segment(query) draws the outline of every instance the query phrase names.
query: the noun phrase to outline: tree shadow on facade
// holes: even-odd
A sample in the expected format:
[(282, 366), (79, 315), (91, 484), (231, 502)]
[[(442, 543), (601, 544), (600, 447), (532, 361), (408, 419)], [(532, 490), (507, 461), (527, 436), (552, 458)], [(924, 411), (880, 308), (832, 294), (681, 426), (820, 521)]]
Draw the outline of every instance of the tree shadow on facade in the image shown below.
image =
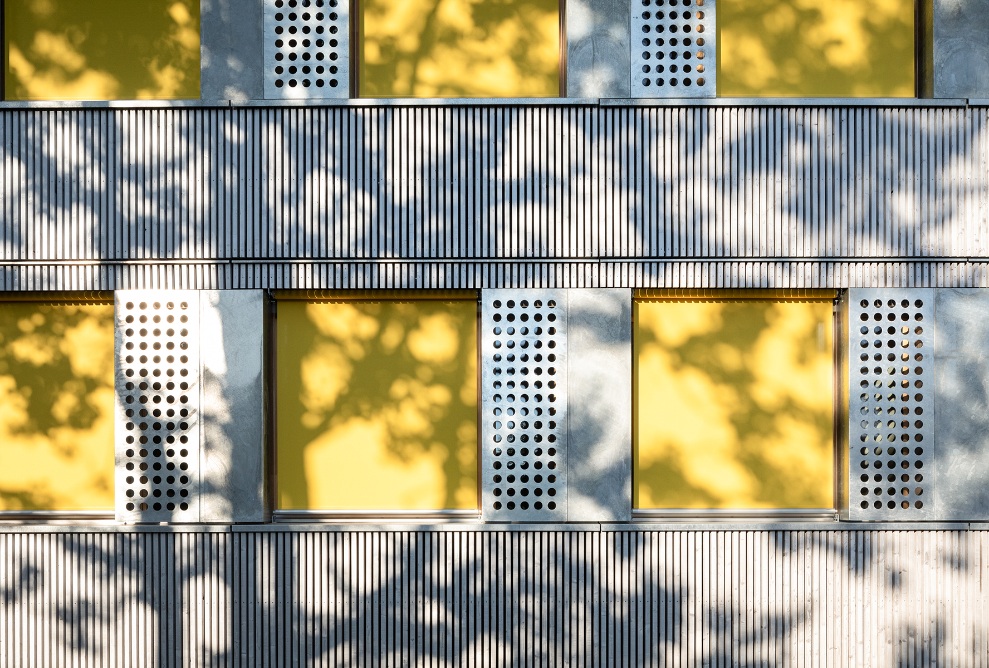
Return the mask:
[(476, 509), (477, 379), (476, 298), (461, 302), (434, 300), (415, 301), (415, 292), (393, 301), (382, 301), (369, 292), (368, 299), (328, 301), (282, 302), (279, 307), (278, 334), (278, 507), (285, 509), (388, 510)]
[(720, 96), (757, 97), (792, 96), (805, 97), (911, 97), (915, 95), (914, 74), (914, 4), (912, 0), (896, 0), (867, 6), (846, 0), (824, 3), (801, 0), (732, 0), (718, 4), (718, 92)]
[(5, 100), (81, 100), (199, 98), (199, 9), (188, 0), (154, 0), (142, 2), (123, 0), (98, 0), (82, 3), (65, 0), (10, 0), (4, 3), (5, 53)]
[[(341, 122), (360, 125), (367, 116), (383, 118), (378, 125), (367, 123), (358, 133), (361, 145), (346, 145), (346, 141), (332, 147), (338, 151), (341, 144), (363, 156), (353, 164), (335, 163), (332, 155), (324, 162), (308, 162), (287, 149), (285, 154), (273, 153), (261, 128), (264, 123), (294, 141), (294, 125), (302, 114), (296, 110), (259, 111), (267, 120), (255, 120), (253, 112), (209, 112), (223, 130), (238, 130), (214, 145), (193, 134), (185, 143), (190, 154), (203, 154), (203, 165), (210, 165), (209, 178), (202, 178), (203, 191), (157, 190), (140, 180), (141, 171), (121, 167), (126, 161), (121, 155), (106, 152), (104, 141), (108, 136), (117, 140), (126, 133), (126, 122), (120, 124), (118, 111), (100, 111), (107, 119), (108, 134), (88, 135), (80, 130), (87, 156), (103, 156), (113, 167), (106, 192), (114, 193), (132, 187), (148, 188), (145, 192), (163, 213), (160, 219), (149, 216), (146, 223), (148, 235), (123, 237), (118, 247), (118, 226), (121, 222), (110, 206), (94, 213), (99, 231), (98, 255), (109, 263), (121, 257), (148, 257), (161, 260), (182, 260), (180, 248), (203, 248), (203, 253), (220, 265), (231, 259), (264, 262), (270, 256), (307, 261), (317, 266), (320, 262), (339, 261), (341, 264), (383, 265), (416, 252), (416, 249), (429, 248), (434, 238), (448, 250), (430, 257), (438, 264), (460, 262), (456, 234), (473, 235), (473, 248), (515, 264), (532, 258), (565, 261), (573, 252), (592, 252), (594, 256), (634, 260), (637, 253), (627, 251), (642, 239), (671, 239), (671, 246), (642, 244), (644, 255), (689, 259), (691, 249), (726, 248), (721, 257), (745, 257), (746, 248), (758, 246), (743, 226), (718, 218), (717, 212), (702, 200), (680, 208), (679, 200), (664, 203), (661, 199), (647, 212), (640, 207), (640, 200), (625, 167), (633, 152), (620, 146), (622, 140), (637, 141), (635, 123), (640, 112), (568, 110), (565, 116), (568, 132), (580, 139), (575, 142), (589, 156), (599, 149), (613, 160), (611, 177), (600, 177), (589, 168), (584, 172), (591, 183), (584, 191), (579, 183), (570, 183), (565, 172), (555, 173), (546, 161), (520, 168), (535, 186), (527, 196), (508, 205), (498, 199), (509, 189), (511, 178), (496, 174), (516, 156), (508, 157), (491, 137), (512, 137), (518, 126), (500, 127), (507, 117), (524, 116), (527, 112), (481, 114), (480, 128), (466, 122), (458, 130), (468, 136), (454, 146), (469, 146), (466, 156), (455, 148), (415, 157), (417, 169), (410, 172), (423, 182), (415, 193), (422, 201), (409, 201), (396, 196), (397, 172), (389, 172), (386, 166), (397, 162), (384, 146), (379, 127), (395, 133), (400, 145), (415, 146), (410, 131), (395, 128), (405, 112), (316, 110), (307, 137), (323, 134), (325, 127), (337, 132)], [(90, 578), (98, 565), (116, 563), (115, 577), (132, 578), (133, 588), (121, 590), (112, 604), (121, 608), (136, 601), (147, 606), (149, 618), (157, 619), (162, 664), (178, 638), (193, 632), (190, 610), (196, 607), (181, 589), (198, 577), (215, 578), (218, 586), (232, 592), (233, 602), (206, 606), (204, 616), (228, 612), (233, 651), (264, 638), (271, 652), (280, 652), (297, 634), (316, 643), (315, 630), (342, 625), (355, 630), (348, 641), (368, 652), (363, 643), (371, 631), (360, 623), (374, 624), (377, 618), (363, 611), (378, 610), (372, 604), (394, 582), (396, 599), (420, 595), (416, 579), (427, 577), (419, 563), (438, 569), (453, 554), (422, 560), (418, 555), (396, 565), (395, 575), (383, 576), (370, 592), (351, 594), (353, 585), (368, 566), (357, 551), (345, 552), (351, 568), (360, 572), (345, 571), (348, 575), (340, 580), (346, 598), (327, 599), (328, 602), (344, 600), (346, 611), (337, 615), (308, 613), (302, 599), (311, 602), (307, 588), (296, 597), (274, 598), (259, 594), (254, 608), (237, 598), (237, 593), (262, 585), (285, 586), (276, 576), (299, 561), (299, 554), (285, 549), (286, 542), (316, 539), (320, 532), (279, 535), (277, 532), (250, 535), (258, 541), (271, 545), (274, 554), (282, 554), (279, 562), (241, 560), (236, 551), (193, 562), (187, 569), (175, 568), (174, 558), (185, 548), (178, 545), (177, 534), (163, 539), (158, 534), (114, 538), (104, 551), (90, 547), (90, 538), (81, 539), (75, 550), (78, 578)], [(820, 127), (806, 132), (788, 148), (807, 157), (800, 160), (818, 161), (818, 181), (811, 183), (794, 180), (769, 189), (775, 196), (766, 201), (779, 202), (774, 213), (786, 212), (787, 225), (794, 225), (798, 237), (816, 229), (831, 229), (836, 245), (812, 249), (805, 256), (810, 259), (860, 256), (865, 249), (881, 248), (893, 229), (912, 230), (915, 222), (909, 215), (894, 219), (887, 229), (869, 228), (860, 245), (841, 240), (854, 237), (843, 225), (841, 217), (826, 210), (813, 210), (806, 207), (805, 192), (821, 194), (832, 205), (843, 192), (855, 201), (857, 192), (872, 194), (879, 191), (877, 180), (858, 180), (838, 187), (829, 174), (874, 174), (874, 164), (851, 149), (840, 152), (848, 161), (839, 165), (823, 148), (831, 142), (852, 144), (851, 138), (866, 124), (862, 121), (882, 112), (867, 110), (828, 114)], [(526, 577), (550, 578), (538, 587), (512, 583), (502, 593), (486, 589), (457, 589), (455, 585), (435, 583), (435, 590), (449, 595), (444, 600), (463, 601), (463, 597), (507, 617), (503, 628), (490, 636), (483, 630), (467, 631), (467, 637), (480, 638), (479, 642), (528, 643), (528, 636), (521, 635), (521, 629), (539, 627), (520, 607), (511, 607), (527, 599), (518, 592), (549, 590), (555, 600), (574, 600), (568, 588), (579, 582), (583, 573), (599, 573), (598, 557), (560, 556), (561, 566), (547, 567), (545, 557), (535, 558), (513, 571), (508, 567), (503, 550), (485, 564), (495, 576), (517, 572), (524, 584)], [(932, 131), (922, 130), (919, 121), (893, 121), (891, 135), (878, 138), (873, 154), (892, 160), (891, 182), (897, 184), (893, 194), (911, 195), (910, 185), (921, 179), (947, 190), (951, 179), (942, 168), (953, 160), (966, 160), (972, 156), (962, 153), (937, 157), (943, 162), (928, 163), (926, 173), (909, 166), (904, 158), (904, 144), (893, 142), (893, 137), (910, 135), (917, 146), (935, 142)], [(448, 200), (434, 193), (453, 188), (451, 164), (468, 166), (457, 177), (483, 182), (492, 177), (497, 186), (470, 204), (484, 216), (484, 224), (470, 230), (456, 228), (446, 216)], [(621, 216), (622, 204), (614, 204), (600, 223), (607, 229), (590, 232), (565, 230), (571, 237), (552, 238), (545, 229), (604, 200), (599, 189), (618, 188), (626, 199), (633, 222), (627, 223)], [(718, 177), (728, 184), (724, 190), (730, 201), (752, 206), (748, 199), (756, 183), (773, 183), (774, 173), (767, 166), (755, 166), (740, 159), (722, 164)], [(532, 242), (513, 245), (503, 231), (513, 207), (539, 203), (540, 185), (554, 184), (562, 174), (565, 184), (560, 188), (564, 200), (559, 208), (547, 208), (547, 217), (537, 222), (512, 219), (520, 236)], [(656, 184), (666, 184), (678, 192), (687, 186), (698, 164), (689, 162), (701, 150), (703, 141), (692, 144), (684, 160), (669, 173), (659, 154), (642, 164), (645, 181)], [(946, 203), (931, 221), (924, 221), (926, 245), (918, 243), (918, 249), (932, 252), (946, 251), (957, 237), (952, 226), (956, 212)], [(89, 632), (94, 637), (108, 628), (126, 635), (129, 622), (118, 614), (102, 613), (98, 616), (75, 599), (62, 603), (62, 610), (82, 609), (81, 619), (89, 615)], [(621, 596), (607, 597), (617, 590), (605, 586), (596, 593), (587, 594), (591, 601), (623, 601), (591, 610), (593, 623), (615, 628), (619, 619), (617, 610), (629, 610)], [(751, 146), (772, 145), (773, 128), (755, 122), (756, 127), (726, 141), (728, 156), (738, 156)], [(651, 592), (664, 606), (672, 599), (698, 595), (683, 588), (668, 588), (658, 583), (657, 568), (636, 571), (645, 580), (641, 592)], [(324, 281), (301, 272), (271, 269), (264, 280), (284, 286), (310, 287), (312, 282)], [(447, 616), (448, 622), (437, 623), (416, 603), (416, 611), (424, 617), (415, 634), (424, 629), (442, 639), (449, 630), (462, 628), (463, 617)], [(888, 551), (876, 549), (865, 553), (867, 563), (856, 567), (850, 563), (856, 552), (838, 551), (842, 567), (863, 578), (867, 565), (880, 563)], [(310, 177), (320, 201), (313, 205), (315, 210), (291, 206), (302, 200), (297, 184)], [(246, 159), (228, 174), (219, 169), (230, 147), (237, 143), (238, 155), (258, 157), (258, 163)], [(253, 251), (241, 249), (233, 241), (241, 224), (248, 226), (257, 243)], [(60, 195), (30, 176), (27, 189), (40, 193), (39, 202), (48, 202)], [(286, 199), (287, 209), (277, 209), (271, 194), (283, 187), (300, 198)], [(770, 618), (781, 635), (793, 633), (797, 623), (776, 616)], [(391, 228), (374, 228), (399, 212), (403, 233), (392, 235)], [(227, 221), (204, 203), (228, 212), (225, 206), (244, 214), (243, 220)], [(83, 181), (71, 192), (81, 198), (97, 192), (99, 186)], [(178, 160), (171, 164), (187, 183), (197, 182), (198, 174), (193, 174)], [(68, 183), (77, 174), (63, 169), (63, 163), (49, 157), (50, 173), (63, 173)], [(152, 151), (137, 157), (141, 167), (162, 168)], [(671, 618), (661, 618), (668, 627), (682, 628), (685, 617), (682, 611)], [(474, 561), (453, 571), (458, 578), (473, 578)], [(292, 175), (275, 173), (275, 165), (287, 155)], [(573, 157), (567, 167), (574, 171), (585, 169), (583, 158)], [(716, 220), (719, 224), (702, 230), (693, 226), (698, 220)], [(28, 242), (16, 244), (19, 259), (28, 257)], [(210, 534), (190, 534), (189, 541), (211, 541)], [(781, 165), (781, 156), (770, 151), (769, 165)], [(863, 207), (862, 219), (880, 212), (870, 206)], [(183, 110), (175, 113), (187, 120), (200, 112)], [(369, 562), (371, 567), (388, 562), (387, 554)], [(48, 575), (37, 585), (40, 588), (54, 587)], [(890, 206), (893, 196), (877, 198), (882, 206)], [(661, 633), (662, 642), (676, 646), (670, 635)], [(634, 617), (622, 617), (622, 623), (634, 628)], [(361, 601), (359, 612), (352, 612), (351, 601)], [(251, 124), (245, 129), (236, 125), (246, 117)], [(539, 134), (531, 129), (523, 130), (531, 140)], [(338, 562), (324, 561), (325, 573)], [(602, 130), (606, 122), (600, 119), (607, 115), (611, 130)], [(219, 649), (209, 657), (230, 656)], [(489, 607), (493, 595), (502, 607)], [(674, 126), (669, 141), (679, 141)], [(383, 247), (370, 242), (371, 239), (384, 239)], [(126, 555), (114, 563), (108, 559), (114, 555)], [(621, 561), (611, 573), (623, 573)], [(606, 146), (597, 144), (610, 131)], [(62, 211), (69, 212), (73, 208), (64, 201)], [(472, 216), (463, 214), (458, 220), (468, 221)], [(347, 533), (351, 537), (360, 535), (360, 530)], [(177, 579), (167, 580), (170, 574), (179, 573)], [(23, 599), (29, 590), (16, 592)], [(655, 126), (642, 132), (657, 132)]]
[(636, 483), (632, 504), (638, 508), (832, 508), (834, 496), (833, 414), (832, 385), (834, 358), (830, 300), (806, 301), (733, 300), (727, 297), (673, 301), (639, 299), (635, 307), (635, 463)]
[(113, 508), (113, 310), (112, 305), (19, 301), (3, 303), (0, 309), (0, 457), (0, 510), (109, 510)]
[(518, 1), (514, 0), (496, 0), (480, 3), (457, 0), (411, 0), (403, 3), (372, 2), (362, 3), (353, 19), (360, 22), (359, 52), (360, 71), (359, 76), (360, 95), (368, 97), (554, 97), (559, 94), (559, 8), (557, 0)]

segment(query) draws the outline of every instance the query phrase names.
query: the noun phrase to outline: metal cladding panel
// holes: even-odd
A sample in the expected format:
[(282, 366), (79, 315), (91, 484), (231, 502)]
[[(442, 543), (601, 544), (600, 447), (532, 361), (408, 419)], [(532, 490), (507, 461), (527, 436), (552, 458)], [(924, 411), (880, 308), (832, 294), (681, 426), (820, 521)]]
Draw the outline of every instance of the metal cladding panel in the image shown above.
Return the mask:
[(693, 529), (688, 527), (642, 530), (477, 530), (466, 528), (387, 530), (364, 527), (359, 529), (118, 533), (8, 531), (0, 534), (0, 576), (5, 604), (0, 607), (0, 666), (179, 666), (338, 665), (611, 666), (709, 665), (860, 666), (989, 666), (988, 595), (981, 582), (988, 567), (989, 532), (978, 530)]
[(338, 0), (264, 0), (263, 10), (264, 56), (264, 94), (266, 99), (347, 98), (350, 94), (350, 45), (349, 2)]
[(715, 97), (717, 92), (716, 80), (717, 60), (716, 0), (685, 0), (681, 2), (660, 0), (632, 0), (631, 23), (631, 57), (632, 96), (649, 98), (666, 97), (670, 98)]
[(849, 449), (848, 515), (851, 520), (936, 519), (937, 515), (934, 501), (937, 472), (935, 455), (934, 354), (935, 342), (934, 289), (855, 289), (848, 293), (848, 374), (849, 386), (848, 445)]
[(567, 517), (567, 430), (568, 370), (567, 330), (568, 310), (567, 293), (562, 290), (485, 290), (482, 294), (481, 321), (481, 492), (483, 517), (490, 521), (565, 521)]
[(116, 518), (122, 522), (198, 522), (200, 518), (201, 477), (200, 314), (199, 293), (192, 291), (118, 291), (115, 295), (116, 334), (115, 339), (115, 385), (117, 400), (115, 406), (115, 474)]
[[(613, 107), (586, 105), (227, 107), (9, 109), (0, 112), (0, 181), (4, 189), (0, 235), (0, 288), (18, 290), (30, 285), (55, 289), (294, 287), (339, 288), (377, 284), (392, 287), (655, 287), (648, 274), (711, 267), (683, 280), (698, 288), (727, 274), (766, 274), (748, 279), (780, 287), (794, 268), (807, 267), (809, 287), (848, 287), (860, 273), (867, 285), (982, 285), (989, 233), (989, 141), (985, 109), (960, 107), (769, 106)], [(925, 278), (920, 263), (947, 272)]]
[(711, 260), (655, 261), (499, 261), (462, 263), (455, 261), (325, 261), (301, 259), (277, 262), (183, 261), (141, 262), (106, 262), (76, 265), (19, 262), (0, 268), (0, 291), (74, 291), (136, 289), (372, 289), (587, 288), (606, 287), (651, 288), (823, 288), (870, 287), (989, 287), (989, 262), (883, 261), (861, 262)]

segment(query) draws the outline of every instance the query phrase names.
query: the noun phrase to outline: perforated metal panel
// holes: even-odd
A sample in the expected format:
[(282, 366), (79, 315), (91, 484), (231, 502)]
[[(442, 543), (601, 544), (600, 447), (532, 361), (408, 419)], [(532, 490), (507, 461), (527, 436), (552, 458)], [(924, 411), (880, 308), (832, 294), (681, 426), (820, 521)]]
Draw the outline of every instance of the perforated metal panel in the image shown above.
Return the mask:
[(566, 327), (567, 319), (566, 292), (562, 290), (486, 290), (482, 294), (482, 504), (484, 519), (514, 521), (553, 521), (566, 519), (566, 421), (567, 389)]
[(849, 341), (849, 519), (924, 519), (933, 517), (931, 449), (934, 424), (934, 376), (933, 372), (934, 328), (934, 291), (926, 289), (863, 289), (849, 291)]
[(265, 69), (264, 92), (267, 99), (332, 98), (345, 98), (349, 96), (349, 4), (347, 0), (264, 0), (264, 65)]
[(116, 507), (118, 520), (128, 522), (198, 521), (199, 460), (200, 456), (199, 329), (199, 294), (191, 291), (118, 291), (115, 296), (116, 336)]
[(714, 0), (633, 0), (631, 24), (632, 76), (632, 97), (714, 97), (716, 93), (716, 5)]

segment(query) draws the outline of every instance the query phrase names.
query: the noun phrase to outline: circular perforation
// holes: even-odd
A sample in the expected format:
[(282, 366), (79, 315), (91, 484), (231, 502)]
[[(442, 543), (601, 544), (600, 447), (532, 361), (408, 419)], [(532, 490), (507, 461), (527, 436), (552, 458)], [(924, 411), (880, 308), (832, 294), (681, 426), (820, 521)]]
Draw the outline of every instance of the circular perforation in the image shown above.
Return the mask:
[(190, 439), (194, 419), (195, 368), (198, 362), (191, 353), (193, 337), (190, 325), (192, 306), (187, 300), (129, 300), (123, 304), (121, 366), (124, 378), (123, 395), (124, 428), (125, 508), (128, 512), (144, 513), (185, 511), (189, 509), (192, 484), (193, 458), (199, 454)]
[(851, 445), (856, 453), (853, 479), (857, 484), (859, 509), (875, 511), (922, 510), (927, 503), (925, 476), (925, 438), (931, 417), (925, 413), (929, 397), (928, 349), (925, 344), (927, 323), (924, 316), (928, 306), (922, 298), (884, 298), (859, 299), (853, 324), (853, 364), (856, 371), (857, 415), (851, 416), (857, 427), (857, 442)]
[(645, 90), (662, 88), (687, 94), (708, 84), (713, 64), (713, 27), (705, 0), (638, 0), (638, 19), (633, 27), (633, 43), (637, 43), (634, 53), (637, 57), (633, 69), (633, 75)]
[(490, 319), (493, 351), (490, 370), (491, 429), (485, 445), (491, 457), (493, 508), (498, 511), (556, 511), (560, 502), (560, 476), (563, 462), (560, 442), (562, 433), (560, 383), (562, 360), (559, 353), (560, 322), (562, 311), (553, 299), (507, 298), (491, 302)]
[(274, 85), (280, 89), (335, 89), (341, 86), (341, 61), (345, 47), (345, 39), (340, 0), (275, 0), (273, 18), (274, 26), (274, 63), (268, 65), (274, 68)]

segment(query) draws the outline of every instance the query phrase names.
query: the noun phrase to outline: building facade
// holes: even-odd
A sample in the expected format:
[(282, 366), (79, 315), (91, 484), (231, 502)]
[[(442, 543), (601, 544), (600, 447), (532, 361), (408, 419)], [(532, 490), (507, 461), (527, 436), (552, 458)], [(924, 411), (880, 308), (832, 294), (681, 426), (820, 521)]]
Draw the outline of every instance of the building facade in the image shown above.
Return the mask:
[(989, 33), (984, 2), (758, 3), (722, 0), (423, 1), (211, 0), (137, 3), (6, 0), (3, 29), (5, 44), (0, 285), (0, 665), (983, 665), (989, 662), (987, 385), (989, 329)]

